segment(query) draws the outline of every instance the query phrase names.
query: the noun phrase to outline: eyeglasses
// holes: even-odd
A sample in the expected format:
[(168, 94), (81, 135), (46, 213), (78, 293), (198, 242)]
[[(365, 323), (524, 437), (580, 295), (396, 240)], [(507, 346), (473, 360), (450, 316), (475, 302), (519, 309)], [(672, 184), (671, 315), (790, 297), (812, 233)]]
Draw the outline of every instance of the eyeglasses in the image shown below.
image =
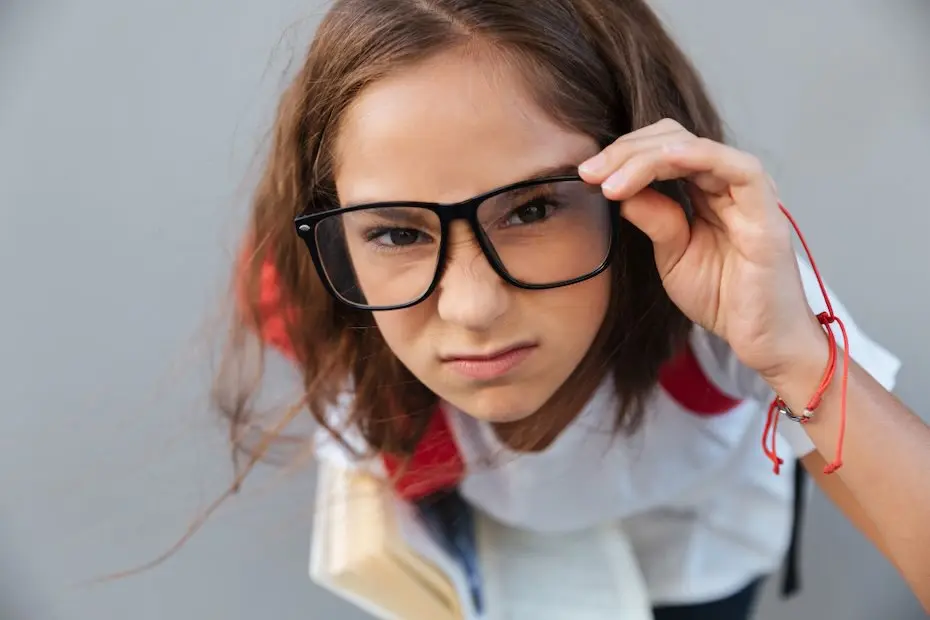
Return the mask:
[(577, 283), (598, 275), (607, 268), (619, 223), (619, 209), (604, 197), (599, 187), (585, 183), (575, 174), (518, 182), (455, 204), (400, 201), (372, 203), (299, 216), (294, 220), (297, 232), (307, 246), (324, 285), (333, 296), (352, 307), (375, 311), (408, 308), (426, 299), (437, 287), (446, 264), (451, 222), (465, 219), (491, 267), (505, 282), (522, 289), (550, 289)]

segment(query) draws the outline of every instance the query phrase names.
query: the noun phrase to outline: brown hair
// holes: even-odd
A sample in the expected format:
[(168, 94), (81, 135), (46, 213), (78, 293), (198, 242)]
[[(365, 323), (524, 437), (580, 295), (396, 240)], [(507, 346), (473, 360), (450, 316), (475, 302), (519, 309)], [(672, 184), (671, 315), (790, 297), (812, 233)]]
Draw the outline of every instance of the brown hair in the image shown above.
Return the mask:
[[(697, 74), (643, 0), (337, 0), (320, 24), (305, 63), (285, 93), (278, 109), (270, 155), (255, 196), (248, 250), (236, 273), (240, 296), (226, 359), (218, 375), (217, 404), (230, 423), (234, 452), (249, 454), (249, 467), (280, 437), (279, 431), (306, 407), (319, 424), (342, 437), (326, 414), (347, 384), (355, 390), (347, 423), (359, 430), (371, 452), (410, 455), (438, 400), (400, 364), (378, 332), (370, 314), (340, 305), (326, 293), (292, 224), (295, 215), (338, 207), (333, 178), (333, 144), (346, 109), (364, 88), (384, 76), (456, 46), (480, 46), (520, 63), (538, 103), (562, 124), (606, 144), (622, 134), (670, 117), (697, 135), (722, 140), (721, 124)], [(576, 372), (599, 371), (612, 366), (619, 401), (618, 428), (633, 429), (641, 418), (645, 401), (657, 381), (659, 368), (685, 339), (691, 325), (665, 294), (654, 263), (651, 243), (643, 234), (624, 221), (614, 257), (611, 307), (595, 346)], [(280, 417), (273, 432), (263, 434), (257, 444), (247, 439), (254, 424), (250, 406), (257, 381), (243, 381), (244, 358), (261, 350), (247, 345), (248, 338), (268, 317), (260, 294), (270, 266), (277, 277), (288, 340), (304, 377), (304, 399)]]

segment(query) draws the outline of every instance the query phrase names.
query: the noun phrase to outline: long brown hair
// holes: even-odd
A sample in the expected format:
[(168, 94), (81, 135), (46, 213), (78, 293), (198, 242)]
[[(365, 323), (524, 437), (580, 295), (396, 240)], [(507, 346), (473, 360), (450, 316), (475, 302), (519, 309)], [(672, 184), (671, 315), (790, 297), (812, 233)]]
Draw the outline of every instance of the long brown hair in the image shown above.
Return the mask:
[[(333, 145), (347, 107), (370, 83), (441, 52), (461, 45), (480, 46), (520, 63), (537, 103), (563, 125), (607, 144), (618, 136), (667, 117), (675, 119), (696, 135), (722, 140), (721, 123), (694, 69), (643, 0), (337, 0), (322, 20), (304, 64), (279, 103), (271, 151), (255, 196), (247, 250), (236, 270), (238, 303), (227, 354), (217, 376), (216, 403), (230, 423), (234, 453), (249, 455), (248, 468), (282, 437), (279, 431), (304, 410), (339, 439), (342, 432), (327, 415), (347, 385), (354, 391), (346, 424), (357, 428), (371, 453), (410, 454), (434, 410), (437, 397), (416, 380), (388, 349), (369, 314), (340, 305), (326, 293), (292, 224), (295, 215), (338, 207), (333, 178)], [(640, 232), (624, 222), (614, 258), (611, 308), (586, 368), (602, 371), (612, 367), (620, 406), (617, 428), (633, 429), (642, 416), (645, 401), (656, 383), (660, 366), (686, 338), (690, 324), (666, 296), (655, 267), (651, 244)], [(267, 316), (260, 293), (269, 268), (276, 274), (288, 337), (303, 377), (305, 398), (280, 416), (272, 430), (254, 439), (253, 392), (260, 384), (262, 361), (250, 365), (244, 358), (261, 355), (261, 349), (248, 343)], [(245, 368), (257, 369), (258, 374), (245, 381)]]

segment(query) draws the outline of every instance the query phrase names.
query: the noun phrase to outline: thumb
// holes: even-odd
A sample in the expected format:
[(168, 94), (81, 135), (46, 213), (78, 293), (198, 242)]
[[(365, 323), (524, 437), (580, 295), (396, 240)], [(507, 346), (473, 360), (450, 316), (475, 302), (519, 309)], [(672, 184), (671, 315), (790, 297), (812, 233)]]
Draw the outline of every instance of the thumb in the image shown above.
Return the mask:
[(690, 227), (684, 210), (679, 204), (670, 198), (650, 188), (646, 188), (621, 203), (621, 215), (648, 236), (652, 241), (654, 246), (656, 262), (660, 275), (664, 278), (686, 251), (691, 237)]

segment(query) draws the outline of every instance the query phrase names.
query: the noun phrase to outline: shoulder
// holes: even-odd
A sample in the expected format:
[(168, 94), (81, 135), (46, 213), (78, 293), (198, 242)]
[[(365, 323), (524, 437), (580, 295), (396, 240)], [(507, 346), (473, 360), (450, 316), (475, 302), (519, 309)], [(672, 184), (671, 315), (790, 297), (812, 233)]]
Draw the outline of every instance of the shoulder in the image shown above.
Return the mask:
[(352, 422), (351, 413), (354, 401), (354, 391), (346, 389), (338, 397), (336, 403), (327, 408), (323, 415), (326, 425), (317, 426), (313, 434), (313, 454), (318, 461), (344, 468), (363, 469), (380, 477), (385, 473), (380, 457), (371, 455), (366, 442), (357, 425)]

